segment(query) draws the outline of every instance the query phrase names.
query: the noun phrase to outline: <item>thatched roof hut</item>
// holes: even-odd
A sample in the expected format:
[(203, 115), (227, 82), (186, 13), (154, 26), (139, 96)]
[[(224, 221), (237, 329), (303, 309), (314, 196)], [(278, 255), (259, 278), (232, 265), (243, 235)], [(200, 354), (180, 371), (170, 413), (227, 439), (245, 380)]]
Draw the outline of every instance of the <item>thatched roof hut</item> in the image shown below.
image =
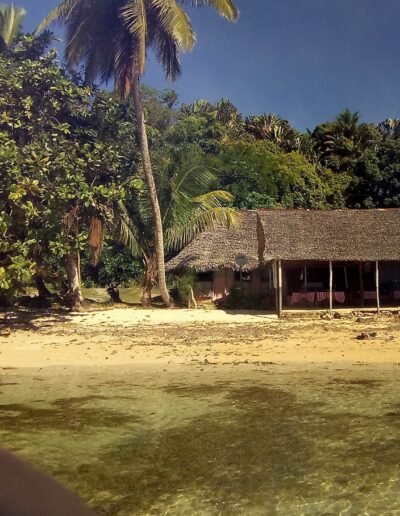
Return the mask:
[(229, 229), (223, 226), (218, 226), (202, 233), (182, 250), (179, 254), (167, 263), (166, 268), (167, 272), (178, 271), (187, 268), (191, 268), (199, 272), (206, 272), (223, 269), (239, 270), (238, 266), (235, 262), (235, 257), (239, 254), (243, 254), (247, 257), (248, 263), (243, 268), (243, 270), (251, 270), (256, 269), (259, 265), (259, 251), (262, 255), (262, 249), (259, 249), (259, 240), (257, 237), (257, 211), (243, 211), (238, 214), (239, 221), (237, 226)]
[(265, 262), (276, 259), (302, 261), (373, 261), (377, 260), (390, 261), (400, 260), (400, 209), (344, 210), (321, 211), (317, 210), (289, 210), (285, 209), (269, 210), (258, 210), (258, 224), (261, 225), (265, 241), (263, 257)]

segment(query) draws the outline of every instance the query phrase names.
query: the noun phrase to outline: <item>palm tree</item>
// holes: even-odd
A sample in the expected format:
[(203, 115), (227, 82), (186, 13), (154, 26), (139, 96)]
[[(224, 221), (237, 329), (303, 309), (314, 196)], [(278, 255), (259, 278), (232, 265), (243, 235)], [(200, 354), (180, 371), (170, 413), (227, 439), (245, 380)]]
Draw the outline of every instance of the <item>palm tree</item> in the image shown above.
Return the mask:
[(336, 118), (334, 122), (337, 131), (345, 137), (352, 139), (356, 138), (360, 125), (360, 113), (357, 111), (353, 113), (347, 108), (344, 108), (339, 114)]
[(181, 72), (179, 58), (181, 52), (190, 50), (194, 46), (196, 37), (189, 19), (181, 5), (212, 6), (223, 16), (230, 20), (236, 19), (239, 13), (231, 0), (65, 0), (53, 10), (39, 26), (37, 32), (55, 22), (62, 22), (66, 27), (66, 62), (73, 68), (82, 63), (87, 83), (91, 83), (98, 78), (103, 82), (114, 79), (115, 89), (124, 99), (132, 96), (135, 108), (138, 136), (142, 160), (142, 166), (149, 194), (154, 228), (155, 249), (157, 260), (159, 286), (164, 303), (170, 307), (170, 299), (166, 283), (164, 259), (164, 240), (161, 215), (151, 163), (144, 115), (140, 91), (140, 79), (145, 69), (147, 50), (151, 48), (164, 69), (167, 77), (173, 80), (177, 78)]
[[(161, 214), (165, 235), (165, 248), (167, 252), (175, 252), (180, 250), (197, 236), (200, 232), (210, 228), (217, 224), (222, 224), (228, 226), (235, 225), (237, 221), (237, 216), (234, 209), (225, 205), (233, 200), (232, 194), (222, 190), (209, 191), (210, 186), (216, 181), (216, 176), (209, 170), (200, 165), (195, 164), (188, 168), (187, 163), (200, 161), (194, 155), (185, 158), (181, 163), (178, 156), (171, 166), (164, 168), (158, 175), (158, 197), (160, 201)], [(156, 283), (157, 275), (157, 267), (155, 250), (152, 235), (152, 220), (148, 194), (140, 191), (136, 197), (132, 197), (126, 206), (119, 205), (116, 210), (116, 217), (119, 223), (119, 239), (128, 246), (134, 256), (139, 257), (143, 260), (144, 267), (142, 304), (147, 305), (151, 304), (151, 291)]]
[(0, 42), (1, 50), (7, 49), (11, 48), (16, 39), (19, 35), (21, 31), (22, 21), (26, 13), (26, 11), (22, 8), (15, 8), (13, 4), (9, 5), (0, 5)]
[(247, 117), (245, 121), (245, 127), (246, 131), (257, 139), (270, 141), (281, 147), (284, 151), (289, 152), (300, 149), (301, 135), (297, 130), (292, 127), (288, 121), (283, 119), (275, 114), (270, 113), (268, 114)]
[(314, 142), (314, 148), (318, 156), (320, 161), (323, 165), (339, 172), (350, 171), (354, 165), (355, 161), (362, 156), (367, 149), (374, 145), (381, 135), (378, 129), (371, 124), (360, 123), (360, 114), (357, 112), (352, 113), (349, 109), (344, 109), (333, 121), (322, 124), (316, 127), (311, 135)]

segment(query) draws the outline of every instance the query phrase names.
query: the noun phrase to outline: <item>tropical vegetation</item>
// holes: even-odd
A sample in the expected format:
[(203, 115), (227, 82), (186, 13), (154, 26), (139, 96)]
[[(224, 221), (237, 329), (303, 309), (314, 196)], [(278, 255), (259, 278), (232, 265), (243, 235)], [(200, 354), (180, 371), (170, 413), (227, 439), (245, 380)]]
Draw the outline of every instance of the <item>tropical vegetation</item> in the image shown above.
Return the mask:
[[(164, 239), (161, 212), (152, 167), (140, 88), (140, 79), (145, 70), (147, 51), (151, 47), (164, 70), (166, 77), (174, 80), (181, 72), (179, 57), (181, 52), (192, 50), (196, 37), (188, 16), (176, 0), (138, 0), (133, 2), (124, 0), (113, 1), (101, 0), (95, 3), (90, 0), (65, 0), (55, 8), (39, 26), (38, 32), (56, 21), (64, 24), (66, 28), (66, 60), (69, 67), (83, 66), (85, 82), (91, 84), (98, 78), (104, 83), (113, 78), (116, 92), (124, 99), (132, 98), (135, 110), (138, 139), (141, 156), (141, 164), (148, 191), (154, 228), (155, 253), (159, 288), (165, 304), (170, 306), (170, 298), (166, 284), (164, 258)], [(196, 6), (213, 6), (227, 19), (234, 20), (238, 14), (232, 0), (193, 0), (192, 4)], [(183, 0), (181, 4), (191, 3)]]
[[(51, 33), (45, 30), (36, 35), (21, 35), (22, 11), (14, 7), (0, 7), (0, 253), (0, 304), (11, 304), (29, 287), (36, 287), (41, 303), (60, 302), (78, 310), (83, 301), (82, 285), (118, 288), (134, 282), (143, 286), (142, 302), (149, 305), (154, 286), (163, 282), (163, 259), (171, 257), (203, 229), (218, 224), (235, 224), (237, 210), (263, 208), (383, 208), (400, 207), (400, 119), (388, 118), (377, 125), (363, 121), (359, 113), (345, 109), (334, 119), (302, 132), (274, 113), (243, 115), (228, 98), (215, 103), (200, 99), (190, 104), (181, 104), (174, 90), (159, 91), (139, 84), (146, 48), (153, 43), (167, 73), (173, 77), (179, 51), (194, 43), (193, 29), (177, 2), (167, 2), (180, 9), (174, 14), (162, 10), (163, 1), (145, 2), (146, 16), (139, 25), (139, 14), (125, 9), (123, 17), (106, 27), (111, 42), (116, 33), (124, 36), (112, 51), (112, 62), (106, 56), (107, 37), (100, 41), (95, 40), (95, 27), (103, 21), (110, 2), (100, 2), (94, 18), (85, 11), (86, 2), (70, 1), (50, 15), (45, 24), (57, 19), (67, 21), (69, 60), (65, 68), (58, 63)], [(127, 72), (123, 49), (136, 48), (141, 59), (132, 77), (120, 74)], [(230, 2), (204, 2), (197, 5), (212, 5), (231, 20), (237, 15)], [(116, 91), (102, 90), (94, 81), (114, 77)], [(160, 225), (155, 228), (155, 200), (159, 210)], [(160, 42), (162, 37), (170, 38), (164, 55)], [(81, 25), (93, 36), (88, 47)], [(149, 21), (143, 34), (143, 20)], [(162, 226), (161, 239), (155, 236)], [(114, 66), (124, 64), (121, 72)]]

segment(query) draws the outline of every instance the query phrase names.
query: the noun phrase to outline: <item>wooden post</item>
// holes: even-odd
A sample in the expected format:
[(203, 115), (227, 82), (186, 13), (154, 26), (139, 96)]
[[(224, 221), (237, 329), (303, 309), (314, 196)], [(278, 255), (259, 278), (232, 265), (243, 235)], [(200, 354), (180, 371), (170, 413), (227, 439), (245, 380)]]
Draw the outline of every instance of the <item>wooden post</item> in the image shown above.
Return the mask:
[(363, 263), (359, 263), (359, 280), (361, 299), (361, 307), (364, 307), (364, 288), (363, 267)]
[(332, 314), (333, 308), (333, 270), (332, 261), (329, 261), (329, 308), (330, 314)]
[(376, 261), (375, 275), (376, 291), (377, 310), (378, 315), (379, 313), (380, 315), (380, 305), (379, 286), (379, 263), (377, 259)]
[(281, 260), (278, 260), (278, 307), (277, 314), (280, 319), (282, 316), (283, 309), (282, 288), (282, 267)]
[(278, 316), (278, 308), (279, 304), (278, 297), (278, 287), (277, 268), (277, 262), (273, 260), (272, 265), (272, 285), (274, 290), (275, 298), (275, 307), (276, 313)]

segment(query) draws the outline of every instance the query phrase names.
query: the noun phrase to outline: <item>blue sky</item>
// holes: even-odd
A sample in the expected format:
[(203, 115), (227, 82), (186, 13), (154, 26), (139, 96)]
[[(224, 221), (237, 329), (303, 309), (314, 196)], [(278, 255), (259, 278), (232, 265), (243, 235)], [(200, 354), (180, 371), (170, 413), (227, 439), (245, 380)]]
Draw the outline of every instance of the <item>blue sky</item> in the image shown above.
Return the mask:
[[(190, 12), (198, 37), (196, 49), (182, 58), (183, 76), (172, 85), (182, 102), (191, 102), (201, 97), (214, 102), (222, 97), (229, 98), (245, 115), (273, 112), (288, 119), (299, 129), (312, 128), (317, 124), (332, 118), (344, 107), (360, 111), (364, 121), (378, 122), (388, 117), (400, 117), (400, 1), (393, 0), (236, 0), (242, 15), (237, 23), (231, 24), (218, 17), (214, 11), (206, 9)], [(28, 12), (25, 22), (25, 30), (32, 30), (46, 13), (59, 2), (55, 0), (24, 0), (22, 4)], [(156, 88), (172, 87), (171, 83), (166, 82), (158, 65), (150, 59), (144, 82)]]

